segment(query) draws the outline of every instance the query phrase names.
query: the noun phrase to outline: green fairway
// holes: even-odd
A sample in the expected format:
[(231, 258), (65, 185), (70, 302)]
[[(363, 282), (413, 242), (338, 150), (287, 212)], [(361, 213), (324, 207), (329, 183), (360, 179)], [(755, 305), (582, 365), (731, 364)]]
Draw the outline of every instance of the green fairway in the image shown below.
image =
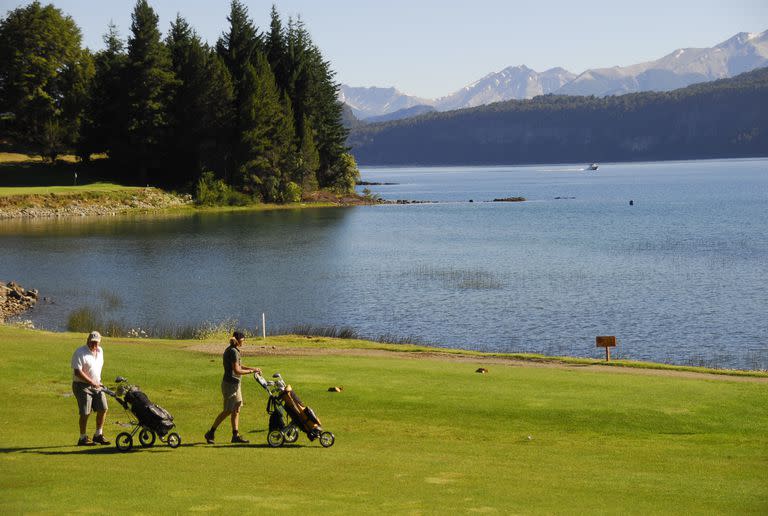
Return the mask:
[(77, 186), (40, 186), (0, 187), (0, 196), (32, 195), (67, 194), (96, 193), (124, 191), (139, 191), (140, 187), (128, 187), (111, 183), (102, 183), (100, 182)]
[[(185, 349), (198, 343), (104, 338), (106, 379), (122, 373), (175, 416), (183, 446), (175, 450), (162, 445), (121, 455), (113, 446), (92, 448), (73, 447), (77, 437), (76, 403), (71, 396), (69, 358), (85, 335), (43, 333), (0, 326), (0, 377), (2, 432), (0, 447), (0, 513), (39, 512), (159, 513), (218, 512), (337, 514), (372, 513), (631, 513), (766, 514), (768, 507), (768, 384), (759, 380), (696, 378), (578, 367), (526, 367), (461, 360), (334, 354), (246, 356), (243, 364), (263, 367), (268, 374), (279, 370), (337, 439), (334, 447), (325, 449), (301, 436), (296, 444), (273, 450), (266, 446), (266, 395), (251, 378), (244, 378), (242, 428), (251, 445), (230, 445), (228, 421), (219, 430), (216, 445), (204, 445), (202, 437), (220, 407), (221, 357)], [(114, 439), (127, 417), (113, 400), (106, 428), (107, 437)], [(266, 341), (278, 347), (307, 339), (283, 337)], [(253, 338), (245, 347), (247, 354), (259, 353), (262, 341)], [(341, 393), (328, 392), (329, 386), (344, 386)], [(480, 365), (490, 370), (484, 375), (474, 373)]]

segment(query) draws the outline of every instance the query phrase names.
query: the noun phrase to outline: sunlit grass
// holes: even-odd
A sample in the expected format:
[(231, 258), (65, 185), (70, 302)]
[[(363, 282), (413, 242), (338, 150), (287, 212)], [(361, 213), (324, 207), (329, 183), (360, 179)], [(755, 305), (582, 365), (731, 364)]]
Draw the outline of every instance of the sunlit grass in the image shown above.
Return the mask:
[[(1, 513), (154, 513), (224, 512), (241, 503), (247, 512), (278, 514), (304, 512), (311, 514), (409, 513), (450, 514), (487, 511), (504, 514), (681, 513), (763, 513), (768, 500), (764, 471), (768, 455), (765, 384), (587, 371), (579, 368), (510, 367), (484, 362), (482, 355), (472, 362), (336, 354), (280, 356), (279, 348), (303, 343), (334, 348), (340, 341), (297, 337), (250, 339), (243, 363), (261, 367), (269, 374), (279, 370), (337, 439), (335, 445), (327, 450), (301, 436), (297, 444), (274, 450), (266, 446), (265, 394), (251, 378), (245, 378), (241, 430), (253, 442), (246, 446), (229, 445), (227, 424), (218, 431), (216, 445), (203, 445), (202, 435), (219, 409), (222, 339), (209, 341), (215, 355), (190, 350), (197, 342), (104, 338), (106, 379), (122, 373), (173, 414), (183, 443), (176, 451), (164, 446), (119, 455), (113, 446), (83, 449), (73, 445), (77, 437), (77, 415), (70, 388), (69, 358), (86, 335), (38, 332), (0, 326), (0, 391), (0, 421), (4, 427), (0, 453)], [(114, 402), (107, 421), (107, 435), (113, 439), (126, 417)], [(82, 483), (71, 480), (98, 477), (110, 485), (84, 498)], [(29, 369), (29, 350), (45, 358)], [(490, 372), (482, 375), (473, 372), (480, 364)], [(340, 393), (327, 392), (330, 386), (344, 387)]]
[(48, 195), (52, 194), (61, 195), (87, 193), (98, 193), (124, 191), (137, 191), (141, 189), (140, 187), (130, 187), (108, 182), (98, 182), (84, 185), (72, 186), (32, 186), (10, 187), (0, 187), (0, 196)]

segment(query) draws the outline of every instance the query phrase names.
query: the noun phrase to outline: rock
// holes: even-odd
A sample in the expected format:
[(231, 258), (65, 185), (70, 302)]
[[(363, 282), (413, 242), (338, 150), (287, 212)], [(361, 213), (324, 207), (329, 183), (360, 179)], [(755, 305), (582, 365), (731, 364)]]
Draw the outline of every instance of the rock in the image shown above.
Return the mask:
[(492, 201), (494, 202), (522, 202), (526, 201), (526, 198), (522, 197), (508, 197), (504, 198), (497, 198)]
[(4, 321), (6, 318), (18, 315), (31, 308), (36, 304), (39, 294), (36, 289), (26, 290), (15, 282), (10, 282), (4, 285), (0, 284), (0, 321)]

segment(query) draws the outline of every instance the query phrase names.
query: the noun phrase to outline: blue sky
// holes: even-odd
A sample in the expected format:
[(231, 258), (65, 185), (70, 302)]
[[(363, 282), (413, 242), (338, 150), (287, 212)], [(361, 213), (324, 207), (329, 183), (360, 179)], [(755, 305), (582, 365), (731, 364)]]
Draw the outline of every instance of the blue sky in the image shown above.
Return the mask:
[[(768, 29), (768, 0), (645, 0), (638, 2), (583, 0), (554, 0), (521, 2), (512, 0), (477, 0), (456, 2), (451, 0), (284, 0), (275, 2), (284, 19), (300, 14), (317, 44), (332, 63), (339, 81), (354, 86), (393, 86), (407, 94), (433, 98), (449, 94), (489, 73), (514, 65), (524, 64), (538, 71), (561, 65), (576, 74), (590, 68), (627, 65), (656, 59), (678, 48), (712, 46), (739, 32), (761, 32)], [(134, 0), (53, 0), (53, 4), (74, 18), (83, 31), (84, 44), (95, 49), (102, 48), (101, 38), (111, 19), (116, 23), (123, 37), (128, 35)], [(226, 27), (230, 0), (149, 0), (160, 16), (161, 31), (167, 31), (170, 22), (179, 11), (206, 41), (213, 43)], [(257, 27), (268, 27), (271, 1), (244, 0)], [(4, 16), (7, 11), (27, 2), (0, 0), (0, 12)]]

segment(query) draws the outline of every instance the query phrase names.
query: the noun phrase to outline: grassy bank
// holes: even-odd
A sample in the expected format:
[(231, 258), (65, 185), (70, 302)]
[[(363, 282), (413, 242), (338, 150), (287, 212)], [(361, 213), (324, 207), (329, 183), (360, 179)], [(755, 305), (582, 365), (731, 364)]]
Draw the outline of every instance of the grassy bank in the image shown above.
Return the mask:
[[(239, 448), (225, 443), (228, 427), (221, 428), (216, 446), (202, 445), (202, 435), (219, 408), (220, 357), (200, 351), (199, 342), (149, 340), (105, 339), (107, 378), (123, 373), (174, 414), (184, 444), (175, 451), (162, 447), (117, 455), (113, 446), (83, 449), (72, 446), (77, 437), (75, 403), (70, 394), (69, 358), (84, 335), (44, 333), (0, 326), (0, 380), (3, 433), (0, 448), (0, 512), (223, 512), (239, 508), (249, 512), (333, 514), (366, 513), (706, 513), (761, 514), (768, 508), (768, 435), (768, 391), (765, 383), (612, 373), (577, 367), (520, 367), (491, 363), (481, 356), (466, 361), (435, 358), (409, 359), (399, 355), (353, 356), (346, 352), (281, 355), (282, 346), (336, 348), (353, 342), (287, 337), (250, 341), (244, 363), (282, 373), (338, 439), (334, 448), (324, 449), (302, 436), (297, 444), (277, 450), (265, 447), (265, 396), (251, 379), (245, 379), (242, 428), (253, 444)], [(111, 438), (122, 428), (114, 423), (127, 419), (113, 403), (106, 430)], [(328, 386), (344, 386), (341, 393), (327, 392)], [(489, 374), (475, 374), (477, 366), (487, 367)], [(211, 343), (210, 349), (218, 353), (224, 344)]]
[(9, 152), (0, 152), (0, 219), (118, 214), (123, 213), (171, 211), (177, 212), (194, 211), (208, 212), (259, 211), (313, 207), (333, 207), (366, 204), (375, 204), (374, 200), (352, 195), (339, 195), (329, 192), (311, 192), (301, 203), (273, 204), (250, 202), (242, 206), (194, 206), (188, 196), (177, 195), (155, 188), (127, 186), (100, 179), (109, 176), (103, 168), (107, 160), (97, 159), (87, 166), (80, 164), (74, 156), (63, 155), (54, 163), (47, 162), (38, 157)]

